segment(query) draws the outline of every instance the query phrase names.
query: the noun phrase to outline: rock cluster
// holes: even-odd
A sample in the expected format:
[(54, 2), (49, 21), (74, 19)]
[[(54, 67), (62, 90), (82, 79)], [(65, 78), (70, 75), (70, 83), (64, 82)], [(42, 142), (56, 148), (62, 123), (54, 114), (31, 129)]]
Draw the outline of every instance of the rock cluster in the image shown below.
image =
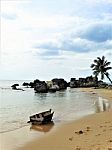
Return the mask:
[(67, 87), (67, 83), (64, 79), (60, 79), (57, 78), (53, 79), (52, 80), (47, 82), (43, 81), (39, 81), (34, 84), (34, 90), (37, 92), (45, 92), (43, 93), (50, 92), (54, 92), (68, 88)]
[(98, 84), (98, 79), (99, 78), (90, 76), (85, 78), (79, 78), (77, 81), (76, 78), (71, 78), (70, 82), (70, 86), (71, 88), (82, 87), (96, 87)]
[[(50, 81), (41, 81), (38, 79), (34, 80), (34, 81), (29, 83), (25, 82), (22, 85), (26, 87), (34, 88), (35, 92), (40, 93), (55, 92), (60, 90), (64, 90), (68, 88), (67, 87), (73, 88), (84, 87), (90, 87), (101, 88), (105, 88), (107, 87), (112, 88), (112, 86), (110, 86), (106, 83), (102, 81), (98, 81), (98, 78), (97, 77), (89, 76), (85, 78), (78, 78), (80, 79), (72, 78), (71, 77), (70, 82), (65, 81), (63, 78), (55, 78)], [(18, 89), (15, 87), (19, 85), (15, 84), (13, 86), (12, 84), (12, 89)]]

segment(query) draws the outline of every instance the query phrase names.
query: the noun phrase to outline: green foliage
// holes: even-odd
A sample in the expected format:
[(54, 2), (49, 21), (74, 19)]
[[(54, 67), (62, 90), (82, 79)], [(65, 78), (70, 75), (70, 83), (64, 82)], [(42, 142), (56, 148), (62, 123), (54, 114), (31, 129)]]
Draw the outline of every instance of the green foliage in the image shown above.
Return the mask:
[(112, 63), (110, 61), (109, 63), (106, 59), (105, 61), (105, 57), (103, 55), (102, 58), (98, 57), (97, 58), (96, 60), (95, 58), (93, 65), (92, 63), (90, 67), (92, 68), (93, 72), (94, 75), (97, 76), (100, 74), (101, 76), (102, 81), (104, 78), (105, 75), (109, 80), (112, 84), (111, 78), (110, 80), (108, 70), (112, 69), (112, 67), (108, 66)]

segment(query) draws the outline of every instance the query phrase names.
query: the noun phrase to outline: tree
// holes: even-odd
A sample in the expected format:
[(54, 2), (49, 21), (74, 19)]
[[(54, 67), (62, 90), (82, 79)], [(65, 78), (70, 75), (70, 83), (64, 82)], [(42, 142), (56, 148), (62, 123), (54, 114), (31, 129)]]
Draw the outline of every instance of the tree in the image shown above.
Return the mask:
[(110, 61), (109, 63), (106, 59), (105, 61), (105, 57), (103, 55), (102, 58), (98, 57), (97, 58), (96, 60), (95, 58), (93, 65), (92, 63), (90, 67), (92, 68), (93, 72), (93, 73), (96, 77), (100, 74), (101, 74), (101, 78), (103, 81), (104, 77), (105, 76), (108, 78), (112, 85), (112, 80), (110, 79), (109, 74), (107, 71), (111, 69), (112, 69), (112, 67), (108, 66), (112, 63)]

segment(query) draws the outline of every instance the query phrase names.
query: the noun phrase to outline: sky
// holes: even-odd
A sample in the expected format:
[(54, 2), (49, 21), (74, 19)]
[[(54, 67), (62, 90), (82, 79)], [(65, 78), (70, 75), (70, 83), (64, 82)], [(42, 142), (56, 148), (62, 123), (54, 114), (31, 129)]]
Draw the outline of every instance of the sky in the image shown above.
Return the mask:
[[(32, 80), (36, 79), (45, 80), (50, 80), (56, 77), (59, 78), (63, 78), (69, 81), (73, 77), (77, 78), (84, 77), (92, 75), (92, 71), (90, 67), (91, 64), (96, 57), (100, 57), (104, 55), (108, 61), (110, 61), (112, 67), (112, 0), (0, 0), (1, 11), (0, 22), (1, 31), (0, 48), (0, 79), (9, 80)], [(112, 71), (110, 71), (110, 76), (112, 79)]]

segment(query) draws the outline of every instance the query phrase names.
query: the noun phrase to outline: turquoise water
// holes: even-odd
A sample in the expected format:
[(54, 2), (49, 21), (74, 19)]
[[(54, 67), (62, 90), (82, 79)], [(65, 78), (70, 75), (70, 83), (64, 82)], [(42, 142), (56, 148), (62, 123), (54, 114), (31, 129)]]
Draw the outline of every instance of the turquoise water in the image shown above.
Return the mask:
[[(38, 112), (40, 112), (52, 108), (55, 113), (53, 119), (54, 123), (56, 124), (74, 120), (81, 117), (85, 116), (89, 114), (92, 114), (96, 112), (102, 111), (105, 109), (112, 108), (112, 103), (102, 99), (103, 98), (99, 97), (94, 93), (93, 94), (89, 93), (82, 92), (78, 89), (72, 89), (68, 88), (67, 90), (62, 91), (58, 91), (55, 93), (50, 93), (40, 94), (34, 93), (34, 90), (30, 88), (25, 88), (21, 86), (24, 81), (0, 81), (0, 133), (12, 131), (22, 127), (27, 126), (27, 121), (29, 120), (29, 116)], [(20, 87), (21, 87), (25, 90), (24, 91), (20, 91), (12, 90), (10, 86), (15, 83), (19, 83)]]

